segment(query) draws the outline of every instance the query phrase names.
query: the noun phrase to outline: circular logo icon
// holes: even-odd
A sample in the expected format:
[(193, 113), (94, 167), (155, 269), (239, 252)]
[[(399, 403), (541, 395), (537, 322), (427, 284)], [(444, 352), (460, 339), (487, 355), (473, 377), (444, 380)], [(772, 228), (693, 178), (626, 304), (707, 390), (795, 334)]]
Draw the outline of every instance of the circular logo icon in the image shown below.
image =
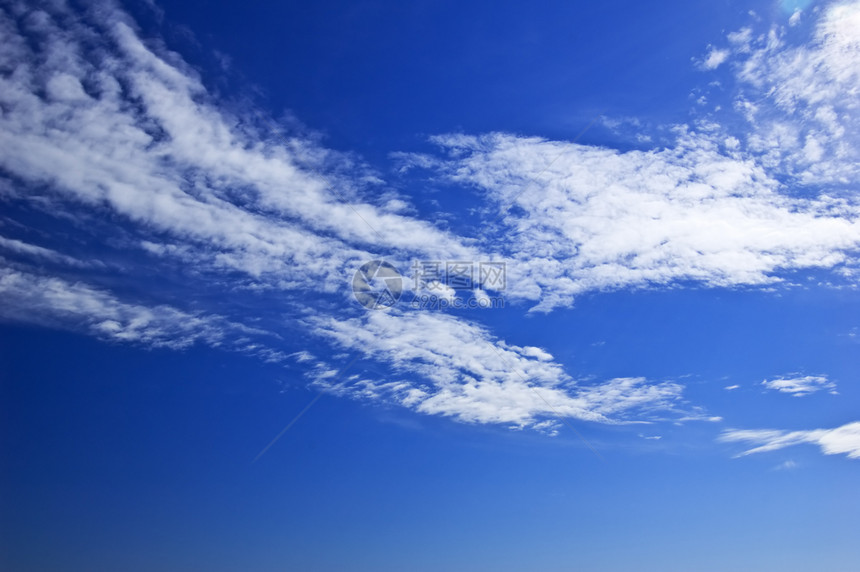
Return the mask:
[(374, 260), (364, 264), (355, 272), (352, 283), (352, 288), (355, 299), (364, 307), (371, 310), (386, 309), (394, 305), (399, 299), (403, 290), (403, 283), (401, 275), (393, 265), (382, 260)]

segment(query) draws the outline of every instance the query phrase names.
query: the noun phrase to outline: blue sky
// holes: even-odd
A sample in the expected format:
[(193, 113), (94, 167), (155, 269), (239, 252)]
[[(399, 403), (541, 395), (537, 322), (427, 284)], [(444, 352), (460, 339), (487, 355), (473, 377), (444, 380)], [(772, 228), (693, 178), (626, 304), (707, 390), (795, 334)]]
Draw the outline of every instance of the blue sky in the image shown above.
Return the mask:
[(857, 473), (860, 456), (860, 166), (860, 2), (545, 3), (363, 2), (220, 4), (197, 2), (0, 2), (0, 470), (0, 564), (8, 570), (737, 570), (856, 570), (859, 561)]

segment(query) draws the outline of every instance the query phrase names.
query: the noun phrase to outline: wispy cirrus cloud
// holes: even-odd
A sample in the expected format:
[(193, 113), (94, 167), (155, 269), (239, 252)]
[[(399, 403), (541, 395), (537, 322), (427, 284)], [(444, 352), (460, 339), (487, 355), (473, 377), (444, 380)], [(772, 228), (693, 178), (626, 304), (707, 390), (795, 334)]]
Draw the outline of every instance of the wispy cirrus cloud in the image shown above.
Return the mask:
[(800, 12), (795, 12), (787, 23), (776, 23), (763, 30), (753, 24), (728, 35), (726, 46), (718, 51), (733, 71), (739, 90), (734, 99), (733, 106), (745, 116), (751, 128), (742, 137), (751, 152), (755, 153), (760, 163), (775, 171), (789, 175), (806, 184), (846, 185), (857, 190), (860, 159), (860, 107), (857, 96), (860, 82), (860, 2), (830, 2), (815, 15), (810, 33), (793, 27), (800, 21)]
[[(737, 140), (712, 123), (677, 130), (677, 144), (670, 148), (631, 152), (503, 134), (437, 136), (441, 156), (402, 157), (440, 172), (456, 183), (480, 188), (490, 208), (488, 234), (482, 241), (453, 233), (410, 215), (407, 202), (382, 186), (372, 169), (297, 135), (277, 136), (260, 113), (228, 113), (206, 89), (197, 73), (157, 41), (145, 41), (129, 16), (107, 1), (81, 11), (59, 4), (3, 4), (0, 25), (5, 42), (0, 53), (0, 164), (4, 202), (37, 204), (45, 214), (60, 213), (86, 234), (86, 216), (101, 216), (123, 230), (122, 248), (135, 247), (149, 265), (182, 265), (185, 279), (203, 290), (215, 283), (247, 295), (268, 314), (291, 313), (282, 333), (295, 336), (294, 325), (339, 351), (348, 349), (385, 367), (386, 374), (334, 383), (323, 360), (311, 372), (318, 385), (359, 397), (392, 401), (420, 412), (471, 422), (527, 426), (553, 433), (556, 416), (606, 423), (668, 419), (679, 421), (708, 418), (682, 399), (682, 384), (633, 376), (582, 384), (545, 350), (502, 340), (483, 325), (454, 315), (403, 310), (366, 314), (344, 306), (350, 272), (362, 262), (383, 256), (401, 264), (409, 258), (508, 261), (508, 296), (546, 310), (570, 305), (580, 293), (608, 289), (672, 286), (691, 282), (711, 286), (770, 285), (790, 270), (854, 266), (860, 237), (857, 204), (821, 193), (813, 198), (788, 197), (765, 163), (738, 148)], [(27, 265), (5, 265), (3, 317), (76, 327), (105, 338), (180, 348), (194, 343), (279, 354), (277, 345), (245, 339), (266, 334), (240, 325), (226, 306), (194, 311), (157, 300), (130, 301), (110, 290), (111, 279), (88, 281), (46, 275)], [(0, 246), (21, 256), (74, 265), (63, 253), (10, 236)]]
[(826, 390), (833, 394), (836, 394), (836, 384), (828, 379), (827, 375), (801, 375), (796, 374), (762, 381), (762, 385), (768, 389), (790, 394), (798, 397), (809, 395), (821, 390)]
[(52, 263), (76, 267), (86, 267), (97, 263), (90, 261), (83, 261), (48, 248), (30, 244), (20, 240), (7, 238), (0, 235), (0, 250), (4, 250), (11, 254), (18, 255), (31, 259), (43, 260)]
[(730, 51), (726, 49), (719, 49), (711, 46), (708, 54), (699, 64), (700, 67), (705, 70), (712, 70), (717, 68), (727, 60), (730, 54)]
[(396, 213), (398, 201), (373, 205), (358, 196), (369, 180), (359, 168), (346, 178), (331, 168), (350, 161), (301, 138), (275, 138), (268, 128), (221, 110), (193, 71), (176, 55), (140, 40), (129, 17), (108, 2), (98, 8), (82, 15), (51, 5), (28, 9), (16, 4), (5, 8), (1, 24), (7, 46), (0, 54), (0, 68), (10, 72), (0, 79), (0, 99), (6, 111), (0, 119), (0, 166), (14, 180), (22, 199), (39, 192), (63, 210), (109, 208), (152, 242), (153, 234), (182, 242), (188, 258), (221, 271), (239, 271), (262, 283), (284, 288), (334, 288), (347, 265), (370, 256), (367, 250), (412, 251), (435, 257), (477, 258), (479, 254), (460, 239), (423, 221)]
[(457, 135), (435, 137), (435, 141), (452, 154), (442, 168), (453, 181), (477, 187), (496, 208), (506, 237), (505, 254), (514, 260), (511, 295), (538, 302), (536, 309), (546, 310), (571, 304), (575, 296), (586, 291), (692, 283), (710, 286), (762, 286), (781, 282), (781, 273), (795, 270), (856, 265), (856, 253), (860, 245), (860, 207), (853, 202), (822, 195), (815, 198), (791, 198), (754, 158), (732, 152), (711, 133), (680, 131), (677, 147), (662, 150), (621, 152), (610, 149), (501, 134), (476, 137)]
[[(707, 420), (682, 400), (683, 385), (672, 382), (650, 382), (643, 378), (621, 378), (586, 385), (573, 380), (550, 354), (539, 348), (516, 346), (495, 338), (483, 326), (442, 314), (425, 312), (399, 314), (375, 312), (347, 320), (316, 316), (310, 319), (310, 326), (318, 335), (331, 339), (339, 348), (390, 364), (392, 378), (375, 381), (363, 378), (358, 384), (354, 378), (330, 387), (326, 376), (318, 377), (316, 382), (328, 389), (361, 397), (385, 395), (396, 402), (424, 413), (448, 416), (467, 422), (502, 423), (518, 426), (536, 426), (556, 417), (611, 423), (648, 419), (658, 413), (688, 420)], [(335, 371), (330, 366), (321, 371)]]
[(233, 322), (219, 316), (191, 313), (166, 305), (151, 306), (125, 302), (110, 293), (79, 282), (70, 282), (59, 278), (34, 274), (0, 267), (0, 295), (3, 299), (0, 309), (0, 317), (6, 320), (34, 323), (83, 331), (107, 340), (142, 344), (147, 346), (180, 349), (200, 342), (215, 347), (230, 343), (235, 350), (235, 339), (265, 333)]
[[(860, 115), (856, 96), (860, 87), (860, 2), (843, 2), (824, 7), (807, 37), (798, 31), (791, 34), (778, 25), (762, 33), (749, 28), (730, 34), (726, 47), (712, 47), (700, 66), (710, 70), (728, 63), (736, 81), (732, 103), (743, 120), (726, 109), (690, 126), (678, 126), (675, 143), (663, 149), (630, 152), (500, 133), (481, 136), (446, 135), (433, 138), (449, 156), (419, 156), (407, 164), (441, 171), (454, 181), (476, 187), (496, 209), (487, 216), (502, 223), (500, 230), (511, 238), (504, 253), (519, 262), (522, 274), (515, 278), (515, 293), (543, 310), (569, 305), (578, 293), (594, 290), (690, 283), (712, 286), (765, 285), (780, 282), (786, 273), (800, 269), (826, 268), (850, 275), (856, 270), (860, 205), (852, 191), (857, 189), (860, 142), (857, 137)], [(804, 196), (789, 189), (789, 183), (828, 185)]]
[(722, 442), (741, 442), (755, 446), (737, 455), (742, 456), (758, 453), (773, 451), (801, 444), (814, 444), (820, 447), (821, 451), (826, 455), (844, 454), (851, 458), (856, 459), (860, 458), (860, 422), (852, 422), (833, 429), (823, 429), (796, 431), (766, 430), (726, 430), (718, 439)]
[[(860, 182), (860, 103), (860, 2), (841, 2), (823, 7), (807, 37), (803, 31), (789, 32), (778, 24), (763, 33), (748, 27), (728, 35), (726, 47), (711, 47), (699, 67), (710, 70), (727, 64), (734, 81), (729, 110), (716, 111), (690, 125), (675, 126), (675, 142), (663, 148), (623, 152), (607, 148), (500, 133), (482, 135), (450, 134), (432, 138), (444, 150), (440, 156), (398, 156), (408, 166), (430, 168), (458, 183), (477, 188), (491, 206), (487, 219), (506, 237), (503, 254), (518, 262), (511, 295), (536, 303), (536, 311), (569, 306), (577, 295), (586, 291), (691, 284), (710, 286), (767, 286), (782, 282), (793, 271), (823, 268), (850, 278), (856, 274), (860, 241), (860, 206), (855, 193)], [(807, 192), (797, 193), (796, 185), (818, 185)]]
[[(384, 254), (401, 263), (409, 256), (426, 259), (483, 260), (494, 257), (466, 239), (404, 214), (403, 200), (374, 197), (374, 175), (353, 161), (296, 136), (271, 137), (266, 123), (225, 112), (205, 89), (197, 73), (157, 42), (145, 42), (128, 16), (108, 1), (81, 13), (53, 3), (38, 7), (4, 4), (0, 25), (9, 41), (0, 55), (0, 100), (6, 112), (0, 118), (0, 164), (7, 179), (5, 201), (32, 201), (36, 196), (45, 212), (58, 212), (78, 223), (95, 210), (116, 219), (127, 235), (123, 244), (137, 246), (148, 264), (179, 262), (190, 281), (233, 282), (266, 299), (266, 291), (313, 297), (301, 306), (307, 331), (341, 349), (358, 350), (407, 381), (350, 380), (349, 394), (376, 399), (390, 399), (424, 413), (445, 415), (464, 421), (529, 426), (552, 433), (556, 415), (600, 422), (614, 422), (679, 406), (681, 385), (629, 377), (580, 388), (545, 349), (507, 344), (478, 324), (448, 315), (405, 311), (355, 316), (355, 309), (332, 310), (332, 302), (342, 305), (350, 271), (359, 263)], [(272, 342), (246, 339), (266, 335), (213, 314), (187, 311), (154, 300), (127, 302), (104, 286), (39, 274), (25, 266), (4, 269), (5, 318), (72, 327), (109, 339), (180, 348), (197, 343), (276, 355)], [(62, 256), (49, 249), (8, 238), (5, 246), (27, 256)], [(320, 384), (329, 379), (321, 365), (312, 371)], [(289, 306), (274, 298), (271, 307), (286, 311)]]
[(773, 468), (774, 470), (781, 471), (787, 471), (794, 470), (798, 468), (798, 463), (792, 460), (787, 460)]

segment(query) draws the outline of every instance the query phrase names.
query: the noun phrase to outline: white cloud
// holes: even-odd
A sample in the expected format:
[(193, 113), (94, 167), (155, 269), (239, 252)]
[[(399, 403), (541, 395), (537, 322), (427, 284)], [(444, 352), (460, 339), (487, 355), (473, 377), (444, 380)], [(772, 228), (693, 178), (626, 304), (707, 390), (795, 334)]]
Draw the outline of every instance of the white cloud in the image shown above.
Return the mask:
[(554, 359), (552, 355), (540, 348), (531, 346), (525, 346), (521, 348), (522, 354), (531, 357), (535, 358), (541, 361), (549, 361)]
[[(744, 110), (752, 128), (747, 140), (748, 148), (761, 156), (760, 161), (768, 167), (798, 178), (801, 182), (811, 184), (848, 185), (856, 190), (860, 171), (860, 66), (860, 1), (831, 3), (821, 10), (810, 37), (800, 44), (779, 25), (757, 36), (749, 27), (728, 36), (734, 56), (732, 60), (742, 89), (735, 106)], [(788, 22), (791, 27), (799, 21), (800, 12), (795, 12)]]
[(735, 385), (731, 385), (724, 387), (725, 390), (729, 390), (729, 391), (737, 389), (741, 386), (737, 384), (733, 384)]
[[(177, 245), (142, 239), (148, 250), (224, 271), (240, 271), (261, 284), (283, 289), (337, 290), (350, 267), (369, 258), (376, 247), (424, 258), (493, 259), (463, 239), (387, 208), (399, 200), (388, 200), (379, 208), (360, 198), (363, 187), (352, 178), (333, 174), (323, 167), (342, 158), (295, 136), (276, 143), (250, 123), (219, 110), (194, 73), (175, 55), (141, 42), (127, 16), (115, 10), (103, 10), (97, 23), (35, 11), (28, 17), (28, 32), (43, 41), (41, 51), (6, 17), (1, 24), (9, 40), (0, 58), (0, 66), (16, 72), (2, 78), (0, 96), (7, 111), (0, 119), (0, 164), (25, 183), (49, 183), (55, 198), (90, 207), (105, 205), (145, 232), (167, 233)], [(440, 165), (461, 182), (482, 186), (501, 209), (523, 209), (504, 218), (514, 237), (499, 249), (508, 251), (511, 297), (537, 301), (541, 310), (570, 304), (578, 292), (694, 280), (708, 285), (767, 284), (778, 280), (776, 271), (840, 265), (859, 241), (855, 207), (824, 197), (815, 201), (790, 200), (778, 194), (778, 185), (756, 165), (705, 137), (687, 134), (676, 148), (663, 151), (619, 153), (610, 150), (499, 135), (439, 137), (440, 144), (467, 154), (450, 162), (424, 157), (422, 165)], [(97, 60), (77, 38), (89, 37), (100, 27), (109, 30)], [(814, 137), (803, 148), (812, 157), (822, 148)], [(733, 46), (752, 41), (743, 32), (733, 39)]]
[[(197, 76), (179, 57), (139, 38), (127, 16), (108, 5), (84, 19), (56, 5), (21, 16), (23, 31), (4, 13), (0, 21), (8, 41), (0, 57), (0, 66), (10, 72), (0, 78), (0, 97), (5, 111), (0, 118), (0, 165), (16, 180), (5, 198), (26, 200), (39, 191), (63, 213), (104, 208), (137, 234), (142, 250), (224, 276), (239, 272), (264, 287), (312, 292), (343, 290), (350, 267), (370, 258), (375, 247), (428, 259), (491, 260), (460, 238), (393, 211), (406, 211), (403, 203), (389, 197), (379, 209), (360, 198), (362, 187), (347, 177), (315, 174), (329, 162), (343, 159), (297, 137), (276, 143), (261, 135), (259, 129), (219, 110)], [(449, 415), (465, 421), (529, 424), (552, 431), (544, 416), (557, 415), (603, 421), (636, 410), (665, 406), (677, 399), (681, 387), (674, 384), (649, 384), (641, 379), (614, 380), (572, 396), (566, 387), (573, 382), (545, 350), (497, 342), (481, 327), (446, 315), (377, 313), (353, 320), (336, 320), (323, 311), (307, 307), (309, 329), (347, 349), (362, 349), (411, 381), (348, 380), (352, 392), (374, 400), (393, 394), (401, 404), (428, 413)], [(124, 303), (111, 293), (80, 283), (4, 269), (4, 317), (79, 327), (109, 339), (182, 347), (199, 340), (216, 346), (223, 344), (231, 324), (162, 305), (150, 306)], [(317, 370), (318, 379), (333, 383), (330, 367)], [(263, 352), (265, 347), (250, 341), (243, 347)], [(50, 252), (30, 248), (26, 254), (48, 256)], [(5, 246), (22, 251), (22, 243), (9, 241)], [(296, 359), (312, 362), (310, 354), (298, 353)], [(86, 42), (97, 42), (97, 54), (89, 50)]]
[(286, 357), (293, 358), (300, 363), (313, 361), (315, 358), (311, 353), (305, 350), (295, 352)]
[(781, 470), (779, 471), (788, 470), (792, 470), (797, 469), (798, 465), (795, 461), (791, 460), (787, 460), (773, 468), (776, 470)]
[(484, 289), (478, 288), (473, 291), (473, 295), (479, 308), (491, 308), (493, 303), (488, 293)]
[(717, 68), (726, 61), (730, 53), (728, 49), (718, 49), (710, 46), (710, 50), (706, 58), (700, 64), (701, 68), (705, 70), (712, 70)]
[(852, 422), (834, 429), (821, 429), (802, 431), (757, 430), (727, 430), (718, 439), (722, 442), (743, 442), (756, 446), (737, 455), (742, 456), (781, 449), (787, 447), (805, 443), (818, 445), (825, 455), (844, 454), (851, 458), (860, 459), (860, 422)]
[(426, 286), (427, 290), (433, 292), (434, 295), (441, 300), (447, 300), (450, 304), (456, 297), (457, 291), (450, 285), (437, 281), (429, 281)]
[(795, 26), (800, 23), (802, 12), (802, 10), (798, 9), (790, 16), (788, 23), (791, 27)]
[[(442, 314), (426, 312), (399, 314), (388, 312), (371, 312), (359, 318), (342, 320), (317, 316), (309, 320), (315, 334), (329, 339), (344, 349), (389, 364), (395, 380), (378, 382), (363, 380), (358, 384), (347, 381), (332, 385), (319, 381), (328, 389), (361, 397), (387, 395), (394, 401), (424, 413), (450, 416), (465, 422), (504, 423), (519, 426), (537, 426), (555, 416), (608, 423), (643, 417), (658, 411), (679, 413), (681, 386), (672, 382), (650, 383), (642, 378), (621, 378), (594, 385), (581, 385), (574, 382), (548, 353), (538, 348), (516, 346), (494, 338), (482, 326)], [(691, 415), (688, 419), (702, 419)]]
[(737, 31), (728, 34), (727, 38), (734, 51), (741, 53), (746, 53), (750, 51), (751, 47), (750, 45), (753, 38), (753, 30), (749, 27), (745, 27)]
[(0, 319), (30, 322), (84, 331), (104, 339), (141, 344), (154, 347), (184, 348), (198, 342), (215, 347), (221, 346), (229, 339), (263, 332), (244, 327), (220, 317), (188, 313), (166, 305), (150, 307), (121, 301), (109, 293), (78, 282), (73, 283), (54, 277), (47, 277), (0, 267), (0, 296), (4, 300), (0, 307)]
[(836, 384), (828, 380), (827, 376), (816, 376), (808, 375), (804, 376), (794, 375), (796, 376), (776, 378), (771, 380), (763, 380), (762, 385), (769, 389), (797, 396), (805, 396), (820, 390), (827, 390), (835, 394)]
[(89, 261), (85, 262), (50, 249), (31, 244), (18, 240), (0, 236), (0, 248), (4, 249), (11, 252), (33, 258), (37, 258), (59, 264), (71, 266), (82, 267), (95, 265), (98, 263)]
[(720, 148), (725, 136), (680, 131), (678, 146), (662, 150), (620, 152), (609, 149), (502, 134), (473, 137), (458, 135), (435, 137), (435, 141), (453, 154), (444, 169), (454, 181), (479, 187), (499, 209), (508, 256), (508, 297), (539, 301), (537, 309), (546, 310), (571, 304), (575, 295), (588, 291), (694, 282), (710, 286), (767, 285), (781, 281), (780, 273), (803, 268), (832, 268), (855, 263), (860, 241), (860, 206), (824, 195), (817, 198), (797, 198), (782, 194), (780, 184), (753, 160)]
[(263, 284), (286, 288), (334, 290), (351, 264), (374, 257), (368, 252), (381, 248), (388, 251), (417, 253), (425, 258), (481, 259), (481, 255), (463, 240), (420, 220), (391, 212), (403, 209), (402, 201), (390, 198), (378, 208), (361, 198), (372, 178), (348, 157), (339, 156), (300, 138), (277, 139), (244, 117), (233, 116), (219, 108), (194, 72), (176, 55), (139, 39), (127, 15), (108, 4), (84, 18), (58, 4), (21, 15), (21, 29), (4, 11), (0, 16), (5, 48), (0, 54), (0, 99), (4, 112), (0, 118), (0, 167), (17, 180), (11, 193), (21, 201), (43, 192), (55, 211), (109, 209), (154, 244), (153, 235), (183, 244), (171, 253), (222, 271), (238, 271)]
[[(376, 191), (374, 174), (353, 160), (296, 136), (278, 139), (252, 118), (224, 112), (187, 64), (155, 42), (142, 42), (129, 18), (110, 4), (79, 17), (57, 2), (39, 10), (21, 5), (16, 23), (5, 10), (0, 17), (0, 107), (0, 165), (13, 182), (3, 187), (3, 200), (29, 201), (39, 194), (48, 212), (108, 214), (136, 239), (142, 251), (232, 280), (237, 274), (263, 288), (309, 293), (304, 325), (321, 339), (389, 366), (388, 379), (332, 379), (338, 372), (305, 352), (292, 354), (299, 362), (321, 364), (314, 372), (319, 385), (368, 399), (389, 399), (423, 413), (451, 416), (462, 421), (530, 426), (551, 434), (559, 428), (554, 416), (601, 422), (649, 421), (657, 412), (684, 420), (705, 418), (701, 411), (682, 412), (681, 384), (626, 377), (588, 385), (576, 382), (546, 350), (504, 342), (477, 324), (440, 313), (378, 312), (340, 320), (319, 300), (321, 292), (342, 294), (351, 268), (384, 252), (393, 259), (506, 260), (510, 297), (537, 302), (542, 310), (567, 305), (582, 291), (691, 282), (717, 286), (768, 284), (778, 280), (777, 271), (848, 263), (860, 237), (855, 206), (826, 197), (807, 200), (786, 198), (763, 168), (739, 154), (730, 137), (681, 133), (674, 149), (622, 153), (606, 149), (503, 135), (438, 137), (437, 141), (458, 157), (403, 156), (407, 168), (418, 165), (444, 170), (455, 180), (482, 188), (504, 215), (505, 232), (488, 254), (470, 240), (408, 216), (408, 203)], [(180, 348), (198, 341), (216, 346), (250, 331), (228, 320), (163, 305), (129, 303), (106, 291), (80, 282), (4, 268), (0, 269), (1, 317), (80, 328), (104, 338)], [(23, 255), (67, 263), (64, 255), (7, 238), (0, 246)], [(829, 143), (814, 137), (803, 145), (807, 158), (829, 151)], [(249, 341), (243, 348), (276, 359), (279, 353)], [(815, 117), (832, 124), (839, 121), (824, 108)]]
[(555, 420), (545, 420), (547, 421), (540, 422), (533, 425), (532, 428), (537, 431), (541, 432), (551, 437), (557, 436), (562, 428), (562, 424)]

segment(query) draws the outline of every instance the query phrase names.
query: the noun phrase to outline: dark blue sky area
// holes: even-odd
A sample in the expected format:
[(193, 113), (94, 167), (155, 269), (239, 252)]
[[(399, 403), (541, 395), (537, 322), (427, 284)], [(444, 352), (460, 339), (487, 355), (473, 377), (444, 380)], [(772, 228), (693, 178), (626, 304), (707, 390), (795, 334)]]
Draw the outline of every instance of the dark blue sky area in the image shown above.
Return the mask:
[[(4, 566), (9, 570), (216, 570), (419, 570), (464, 569), (478, 570), (571, 569), (627, 570), (633, 561), (640, 570), (685, 569), (715, 570), (761, 564), (799, 571), (825, 560), (836, 568), (851, 559), (852, 518), (860, 506), (840, 492), (855, 481), (854, 469), (837, 458), (820, 459), (811, 451), (794, 458), (814, 459), (817, 466), (801, 473), (772, 473), (765, 482), (757, 477), (773, 460), (729, 465), (718, 451), (687, 450), (682, 457), (646, 451), (631, 454), (604, 450), (598, 458), (571, 434), (552, 441), (534, 434), (517, 435), (361, 405), (325, 396), (259, 462), (251, 463), (259, 448), (312, 399), (313, 393), (292, 387), (274, 399), (272, 378), (287, 377), (277, 368), (207, 350), (140, 352), (75, 336), (16, 328), (2, 330), (2, 414)], [(775, 556), (789, 543), (809, 559)], [(601, 431), (582, 429), (601, 449)], [(842, 524), (805, 530), (810, 522)], [(816, 486), (824, 470), (831, 486)], [(808, 492), (783, 502), (799, 486)], [(739, 524), (738, 502), (745, 507)]]
[[(654, 4), (614, 0), (610, 2), (548, 2), (533, 6), (515, 2), (481, 3), (443, 2), (316, 2), (312, 4), (269, 2), (216, 11), (202, 2), (164, 2), (165, 21), (191, 28), (204, 53), (215, 48), (229, 57), (231, 68), (261, 89), (273, 110), (290, 110), (308, 126), (328, 134), (335, 149), (358, 150), (372, 157), (417, 146), (424, 137), (438, 133), (504, 131), (570, 139), (584, 129), (596, 116), (635, 117), (651, 122), (676, 123), (689, 119), (690, 91), (703, 80), (690, 61), (704, 53), (706, 44), (746, 17), (751, 4), (731, 1), (699, 3), (677, 2)], [(176, 44), (191, 43), (181, 30), (174, 30)]]

